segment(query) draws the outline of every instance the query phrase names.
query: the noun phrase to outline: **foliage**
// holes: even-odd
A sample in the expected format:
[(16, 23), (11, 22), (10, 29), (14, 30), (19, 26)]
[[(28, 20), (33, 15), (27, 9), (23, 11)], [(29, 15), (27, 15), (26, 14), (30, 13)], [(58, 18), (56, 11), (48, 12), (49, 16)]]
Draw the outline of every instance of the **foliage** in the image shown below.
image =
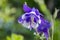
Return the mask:
[[(27, 2), (28, 5), (31, 7), (35, 7), (38, 8), (43, 15), (43, 13), (46, 19), (49, 19), (49, 21), (52, 15), (51, 13), (47, 7), (44, 2), (44, 4), (39, 4), (43, 2), (41, 0), (38, 0), (38, 1), (35, 0), (0, 0), (0, 40), (12, 40), (13, 39), (13, 40), (35, 40), (35, 37), (34, 37), (35, 35), (33, 33), (34, 30), (31, 31), (23, 27), (21, 24), (20, 24), (17, 21), (19, 16), (21, 16), (24, 12), (23, 13), (22, 6), (23, 6), (24, 2)], [(60, 19), (56, 18), (54, 19), (54, 34), (53, 34), (53, 40), (60, 40), (59, 36), (60, 37), (60, 32), (59, 31), (60, 29), (59, 28), (60, 28)], [(60, 5), (58, 4), (58, 2), (57, 3), (53, 3), (56, 4), (56, 7), (59, 7)], [(58, 15), (55, 16), (55, 17), (57, 17)], [(37, 3), (39, 1), (40, 3)], [(56, 0), (54, 2), (56, 2)], [(44, 1), (45, 2), (45, 1)], [(48, 1), (47, 1), (48, 2)], [(59, 1), (60, 2), (60, 1)], [(46, 9), (47, 8), (47, 9)], [(53, 10), (53, 9), (52, 9)], [(50, 13), (50, 14), (49, 14)], [(54, 16), (54, 15), (53, 15)], [(51, 35), (51, 34), (50, 35)], [(22, 36), (23, 35), (23, 36)]]

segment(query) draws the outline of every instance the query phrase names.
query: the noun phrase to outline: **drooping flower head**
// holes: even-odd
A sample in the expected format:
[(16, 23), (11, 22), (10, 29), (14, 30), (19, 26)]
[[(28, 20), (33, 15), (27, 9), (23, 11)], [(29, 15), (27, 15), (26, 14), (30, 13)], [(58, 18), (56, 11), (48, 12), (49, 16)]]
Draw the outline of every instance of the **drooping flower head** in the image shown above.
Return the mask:
[(38, 9), (28, 7), (27, 4), (25, 4), (23, 5), (23, 9), (25, 13), (26, 14), (23, 14), (20, 18), (19, 16), (18, 22), (20, 23), (25, 27), (31, 30), (33, 28), (37, 28), (39, 26), (37, 25), (41, 23), (40, 16), (40, 14), (38, 10)]
[(31, 29), (29, 30), (36, 29), (38, 33), (44, 32), (42, 33), (44, 33), (46, 38), (48, 38), (48, 31), (50, 27), (51, 26), (49, 22), (42, 17), (43, 16), (39, 11), (39, 10), (35, 8), (31, 8), (26, 5), (28, 4), (24, 4), (23, 7), (23, 9), (25, 13), (21, 16), (18, 18), (18, 22), (21, 24), (26, 28)]

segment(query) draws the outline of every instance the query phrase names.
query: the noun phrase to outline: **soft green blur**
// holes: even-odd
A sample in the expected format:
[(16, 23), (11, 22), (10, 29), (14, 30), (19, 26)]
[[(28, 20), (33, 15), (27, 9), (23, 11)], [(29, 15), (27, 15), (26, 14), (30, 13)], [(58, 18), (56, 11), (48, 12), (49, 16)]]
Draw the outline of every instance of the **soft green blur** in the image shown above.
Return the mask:
[(22, 35), (13, 34), (12, 32), (11, 37), (7, 36), (7, 39), (5, 40), (23, 40), (24, 39)]
[[(36, 2), (40, 1), (42, 4), (42, 1), (38, 0), (39, 1), (33, 0), (0, 0), (0, 40), (36, 40), (34, 33), (34, 30), (31, 31), (25, 28), (20, 24), (19, 24), (17, 20), (18, 20), (18, 17), (22, 15), (24, 12), (22, 7), (24, 3), (24, 2), (28, 2), (26, 3), (31, 7), (35, 7), (39, 9), (39, 11), (40, 9), (42, 13), (46, 15), (45, 16), (46, 20), (47, 18), (49, 21), (52, 15), (48, 14), (49, 13), (49, 10), (46, 9), (46, 5), (40, 4)], [(54, 19), (54, 31), (53, 40), (60, 40), (60, 20), (58, 19)], [(46, 18), (47, 15), (49, 16), (47, 17)], [(48, 12), (47, 13), (47, 11), (48, 11)], [(39, 40), (39, 39), (38, 38), (38, 40)]]

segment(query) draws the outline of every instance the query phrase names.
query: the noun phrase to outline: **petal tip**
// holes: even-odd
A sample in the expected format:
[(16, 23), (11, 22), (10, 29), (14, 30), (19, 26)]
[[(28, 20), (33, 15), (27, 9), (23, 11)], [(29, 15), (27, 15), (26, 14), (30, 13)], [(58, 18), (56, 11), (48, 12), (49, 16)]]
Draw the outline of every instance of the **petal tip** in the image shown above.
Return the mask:
[(23, 8), (24, 12), (30, 12), (31, 10), (31, 8), (27, 5), (26, 1), (23, 5)]

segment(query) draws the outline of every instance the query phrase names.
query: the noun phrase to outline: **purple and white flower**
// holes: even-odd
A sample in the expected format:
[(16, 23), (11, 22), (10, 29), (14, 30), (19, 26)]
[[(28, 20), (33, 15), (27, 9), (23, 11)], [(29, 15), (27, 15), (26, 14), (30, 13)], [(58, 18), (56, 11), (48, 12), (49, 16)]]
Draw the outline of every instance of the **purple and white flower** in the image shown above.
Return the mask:
[(35, 8), (31, 8), (26, 5), (28, 4), (24, 4), (23, 7), (23, 9), (25, 13), (21, 16), (18, 18), (18, 22), (24, 26), (26, 28), (30, 29), (30, 30), (34, 29), (37, 30), (38, 33), (42, 33), (40, 32), (44, 33), (45, 36), (47, 40), (48, 40), (49, 34), (48, 36), (48, 31), (51, 25), (50, 26), (50, 22), (49, 22), (43, 18), (43, 16), (39, 11), (39, 10)]

